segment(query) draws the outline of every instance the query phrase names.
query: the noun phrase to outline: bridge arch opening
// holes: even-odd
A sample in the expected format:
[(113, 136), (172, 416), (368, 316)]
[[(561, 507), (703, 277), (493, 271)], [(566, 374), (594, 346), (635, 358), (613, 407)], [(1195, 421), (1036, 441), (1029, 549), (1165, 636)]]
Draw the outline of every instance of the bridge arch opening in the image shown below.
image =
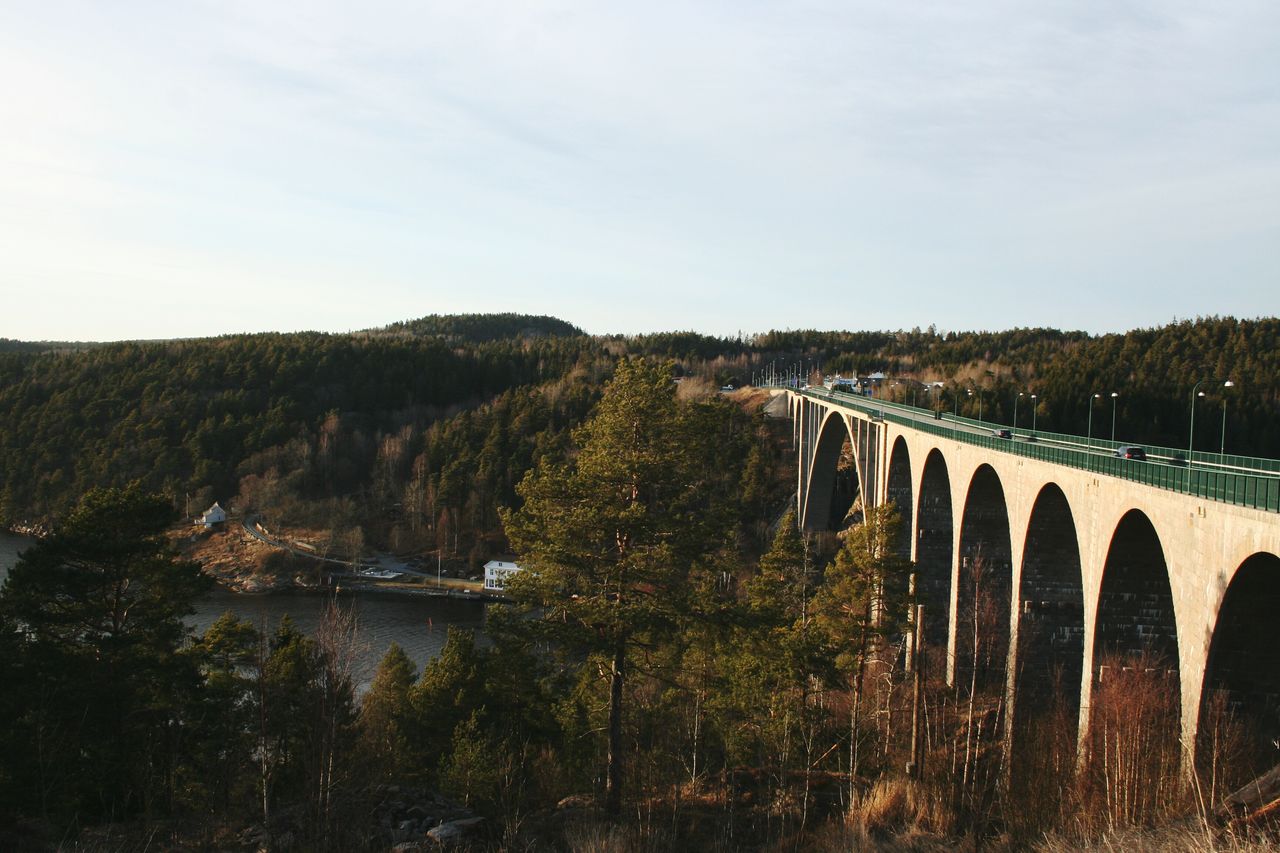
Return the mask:
[(821, 428), (812, 459), (802, 525), (806, 531), (814, 532), (841, 529), (861, 490), (852, 436), (843, 416), (836, 411), (828, 415)]
[(1149, 518), (1136, 508), (1123, 515), (1113, 534), (1104, 565), (1096, 617), (1091, 675), (1087, 770), (1107, 795), (1109, 818), (1129, 823), (1167, 809), (1179, 796), (1177, 781), (1181, 779), (1181, 695), (1177, 627), (1166, 562), (1159, 537)]
[[(953, 551), (954, 521), (949, 473), (942, 453), (935, 447), (927, 456), (924, 465), (917, 507), (916, 562), (918, 602), (925, 606), (924, 632), (926, 649), (945, 649), (947, 644)], [(942, 655), (930, 655), (930, 660), (940, 660)]]
[(1202, 783), (1218, 796), (1231, 792), (1280, 762), (1280, 645), (1275, 642), (1275, 619), (1280, 610), (1280, 557), (1269, 553), (1256, 553), (1244, 561), (1234, 573), (1221, 604), (1213, 632), (1202, 690), (1197, 733), (1197, 765), (1202, 775)]
[(886, 488), (886, 499), (895, 505), (901, 520), (898, 547), (899, 555), (907, 559), (911, 557), (913, 502), (910, 456), (905, 439), (900, 435), (894, 442), (890, 457)]
[(1084, 641), (1084, 603), (1078, 535), (1068, 500), (1056, 483), (1043, 486), (1033, 506), (1026, 534), (1018, 599), (1020, 606), (1012, 708), (1012, 777), (1021, 790), (1035, 787), (1027, 801), (1044, 804), (1059, 795), (1061, 780), (1072, 777), (1076, 763)]
[(960, 536), (960, 563), (956, 628), (956, 684), (975, 685), (978, 690), (1004, 688), (1009, 646), (1012, 569), (1008, 511), (1002, 485), (994, 469), (986, 464), (980, 466), (971, 479), (962, 516)]

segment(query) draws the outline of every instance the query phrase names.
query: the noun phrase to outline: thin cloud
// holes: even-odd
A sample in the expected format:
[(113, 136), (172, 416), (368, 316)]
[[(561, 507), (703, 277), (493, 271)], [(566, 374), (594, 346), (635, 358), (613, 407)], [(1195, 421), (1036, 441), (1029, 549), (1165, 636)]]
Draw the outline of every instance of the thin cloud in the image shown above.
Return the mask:
[[(17, 84), (0, 104), (7, 135), (0, 139), (0, 293), (13, 308), (0, 321), (0, 335), (35, 339), (213, 334), (231, 328), (373, 325), (433, 311), (519, 308), (560, 314), (599, 332), (694, 326), (718, 332), (792, 326), (1039, 325), (1063, 323), (1062, 287), (1081, 295), (1073, 327), (1120, 328), (1209, 313), (1272, 314), (1280, 307), (1272, 282), (1280, 251), (1280, 6), (1267, 2), (1063, 2), (1033, 6), (1009, 3), (441, 3), (185, 4), (54, 2), (0, 11), (0, 73)], [(268, 293), (245, 326), (198, 307), (206, 290)], [(118, 310), (72, 319), (65, 305), (98, 292), (109, 281)], [(854, 302), (856, 317), (819, 310)], [(1206, 286), (1229, 266), (1231, 287)], [(324, 312), (308, 304), (314, 290), (324, 291)]]

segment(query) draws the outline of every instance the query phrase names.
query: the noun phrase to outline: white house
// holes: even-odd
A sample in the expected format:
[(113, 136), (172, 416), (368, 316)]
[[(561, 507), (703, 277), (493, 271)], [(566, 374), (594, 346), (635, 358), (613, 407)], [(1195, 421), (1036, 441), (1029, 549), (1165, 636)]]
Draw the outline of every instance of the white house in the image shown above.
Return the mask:
[(484, 589), (494, 591), (502, 591), (508, 578), (522, 570), (518, 564), (514, 563), (494, 560), (484, 564)]
[(227, 517), (225, 510), (216, 502), (199, 517), (195, 520), (195, 524), (209, 528), (216, 524), (222, 523), (226, 521)]
[(849, 378), (842, 377), (840, 374), (824, 377), (824, 386), (830, 390), (849, 393), (858, 393), (858, 380), (856, 376)]

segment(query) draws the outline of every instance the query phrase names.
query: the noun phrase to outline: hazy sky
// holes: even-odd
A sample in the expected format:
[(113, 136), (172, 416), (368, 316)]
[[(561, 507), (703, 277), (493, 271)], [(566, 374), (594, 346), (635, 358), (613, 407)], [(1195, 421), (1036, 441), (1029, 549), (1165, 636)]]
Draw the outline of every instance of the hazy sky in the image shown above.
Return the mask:
[(352, 330), (434, 313), (505, 311), (554, 314), (596, 333), (688, 328), (719, 334), (783, 328), (1001, 328), (1034, 325), (1113, 331), (1205, 314), (1280, 315), (1280, 3), (1275, 0), (792, 2), (486, 2), (358, 2), (9, 0), (0, 12), (0, 336), (33, 339), (154, 338), (265, 330)]

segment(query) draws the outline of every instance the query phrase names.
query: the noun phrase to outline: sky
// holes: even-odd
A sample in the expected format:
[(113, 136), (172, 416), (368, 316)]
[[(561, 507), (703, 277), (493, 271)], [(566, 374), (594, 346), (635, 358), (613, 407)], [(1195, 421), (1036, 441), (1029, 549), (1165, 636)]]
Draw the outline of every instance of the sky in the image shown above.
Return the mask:
[(1280, 315), (1280, 2), (1159, 0), (965, 0), (767, 2), (763, 0), (607, 2), (167, 0), (12, 0), (0, 6), (0, 338), (62, 340), (194, 337), (237, 332), (364, 329), (434, 313), (510, 311), (554, 315), (598, 334), (690, 329), (721, 336), (781, 329), (1001, 329), (1027, 325), (1115, 332), (1206, 315)]

